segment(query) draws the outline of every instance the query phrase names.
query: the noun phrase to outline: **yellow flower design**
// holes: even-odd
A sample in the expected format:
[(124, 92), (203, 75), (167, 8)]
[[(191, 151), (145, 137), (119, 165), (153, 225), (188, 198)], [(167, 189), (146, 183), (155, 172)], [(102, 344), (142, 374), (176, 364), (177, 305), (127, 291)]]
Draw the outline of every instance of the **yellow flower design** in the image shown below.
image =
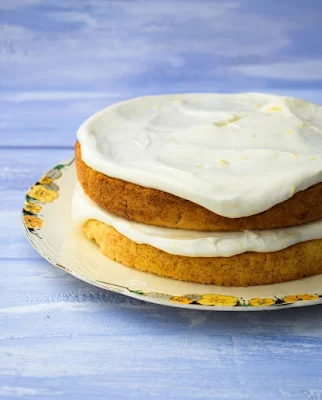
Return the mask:
[(175, 302), (187, 304), (189, 304), (193, 302), (193, 300), (186, 298), (188, 297), (182, 296), (173, 296), (170, 300), (170, 301)]
[(24, 210), (30, 212), (34, 214), (38, 214), (42, 209), (43, 208), (39, 205), (34, 203), (28, 202), (27, 202), (24, 207)]
[(253, 306), (257, 307), (260, 306), (267, 306), (275, 304), (276, 301), (272, 298), (252, 298), (249, 302), (250, 305)]
[(53, 181), (53, 179), (47, 176), (45, 176), (38, 182), (44, 185), (48, 184), (46, 185), (48, 185), (52, 183)]
[(282, 111), (282, 107), (278, 106), (273, 106), (269, 108), (265, 111), (272, 112), (278, 112)]
[(298, 301), (302, 301), (315, 300), (319, 299), (319, 296), (315, 295), (307, 294), (302, 294), (300, 295), (289, 295), (284, 298), (284, 302), (288, 303), (292, 303)]
[(58, 193), (54, 191), (49, 189), (42, 185), (36, 185), (32, 187), (28, 193), (28, 196), (35, 199), (45, 203), (54, 201), (58, 197)]
[(24, 218), (25, 223), (28, 228), (33, 229), (41, 228), (43, 224), (43, 221), (35, 216), (25, 215)]
[(237, 304), (238, 300), (236, 297), (232, 296), (221, 295), (215, 294), (205, 294), (196, 302), (200, 304), (208, 306), (234, 306)]

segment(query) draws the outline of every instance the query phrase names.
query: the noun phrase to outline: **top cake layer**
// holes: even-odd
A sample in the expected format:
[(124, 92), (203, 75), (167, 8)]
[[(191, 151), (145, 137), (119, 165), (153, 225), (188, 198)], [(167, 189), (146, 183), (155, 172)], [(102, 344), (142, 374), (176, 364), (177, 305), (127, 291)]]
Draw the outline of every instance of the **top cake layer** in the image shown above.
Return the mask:
[(322, 107), (293, 98), (247, 93), (243, 94), (189, 94), (143, 97), (110, 106), (85, 121), (78, 131), (78, 139), (81, 145), (83, 161), (93, 169), (106, 175), (139, 185), (163, 191), (193, 202), (219, 215), (230, 218), (237, 218), (258, 214), (291, 197), (297, 192), (322, 181)]

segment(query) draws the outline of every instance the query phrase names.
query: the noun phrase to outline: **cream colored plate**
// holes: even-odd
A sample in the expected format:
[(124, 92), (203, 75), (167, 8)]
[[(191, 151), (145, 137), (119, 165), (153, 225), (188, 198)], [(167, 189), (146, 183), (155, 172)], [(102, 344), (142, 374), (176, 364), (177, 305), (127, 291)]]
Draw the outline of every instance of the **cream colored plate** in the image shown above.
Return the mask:
[(71, 198), (76, 179), (75, 172), (74, 159), (60, 164), (53, 168), (28, 190), (22, 216), (22, 220), (26, 235), (31, 243), (41, 255), (51, 263), (80, 279), (96, 286), (115, 292), (149, 302), (176, 307), (217, 311), (227, 310), (240, 311), (269, 310), (318, 304), (322, 303), (322, 275), (288, 283), (244, 288), (229, 288), (183, 282), (157, 276), (152, 274), (140, 272), (112, 261), (107, 258), (100, 253), (97, 246), (71, 225)]

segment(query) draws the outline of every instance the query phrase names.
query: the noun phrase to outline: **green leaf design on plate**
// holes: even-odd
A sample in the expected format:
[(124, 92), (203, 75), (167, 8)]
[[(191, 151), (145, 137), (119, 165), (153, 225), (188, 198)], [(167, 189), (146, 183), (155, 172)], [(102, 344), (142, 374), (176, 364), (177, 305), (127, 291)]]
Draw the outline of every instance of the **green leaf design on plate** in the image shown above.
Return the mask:
[(31, 216), (38, 215), (31, 212), (24, 209), (22, 211), (24, 216), (27, 215)]
[(33, 202), (37, 204), (41, 204), (40, 202), (33, 198), (28, 195), (26, 195), (25, 198), (27, 202)]
[(145, 295), (145, 293), (143, 291), (139, 290), (130, 290), (131, 293), (134, 293), (140, 295)]

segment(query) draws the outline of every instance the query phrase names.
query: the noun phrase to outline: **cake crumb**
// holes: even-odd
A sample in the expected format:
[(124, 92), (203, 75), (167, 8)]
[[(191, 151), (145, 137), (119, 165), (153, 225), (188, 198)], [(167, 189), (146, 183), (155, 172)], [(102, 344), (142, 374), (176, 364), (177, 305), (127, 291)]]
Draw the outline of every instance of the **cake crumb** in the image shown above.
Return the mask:
[(221, 127), (225, 126), (229, 124), (232, 124), (243, 118), (242, 116), (236, 116), (232, 117), (233, 118), (227, 120), (227, 121), (216, 122), (215, 125), (219, 127)]
[(219, 160), (220, 164), (224, 165), (228, 165), (229, 164), (228, 161), (224, 160), (225, 159), (221, 159)]
[(265, 111), (272, 112), (278, 112), (282, 111), (282, 107), (278, 106), (273, 106), (269, 108)]

